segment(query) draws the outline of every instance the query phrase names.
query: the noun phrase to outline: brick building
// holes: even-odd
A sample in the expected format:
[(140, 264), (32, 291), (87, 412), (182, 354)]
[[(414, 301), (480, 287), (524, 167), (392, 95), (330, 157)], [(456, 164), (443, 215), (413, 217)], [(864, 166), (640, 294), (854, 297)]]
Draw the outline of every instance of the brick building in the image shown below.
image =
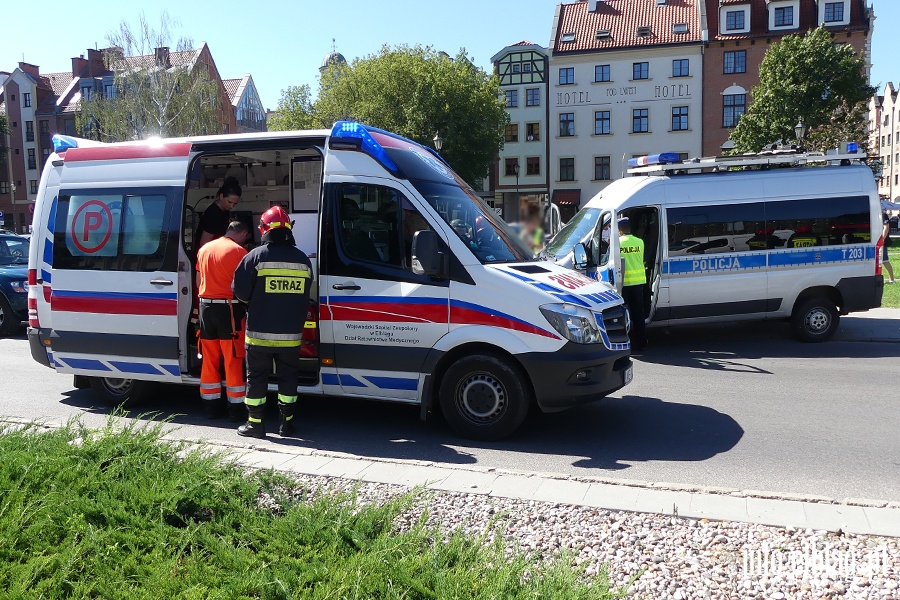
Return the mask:
[(768, 48), (786, 35), (802, 33), (822, 25), (832, 32), (836, 43), (850, 43), (856, 51), (864, 56), (868, 78), (871, 65), (871, 38), (874, 16), (864, 0), (705, 0), (705, 15), (709, 32), (709, 39), (704, 56), (703, 82), (704, 94), (703, 123), (703, 155), (719, 155), (730, 147), (729, 134), (752, 101), (751, 89), (759, 83), (759, 67)]

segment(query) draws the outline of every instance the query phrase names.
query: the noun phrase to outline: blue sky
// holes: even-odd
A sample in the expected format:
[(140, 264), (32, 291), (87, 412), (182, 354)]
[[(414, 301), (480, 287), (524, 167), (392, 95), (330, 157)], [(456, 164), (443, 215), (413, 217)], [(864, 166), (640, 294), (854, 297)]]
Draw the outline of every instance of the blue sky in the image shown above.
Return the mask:
[[(181, 23), (174, 34), (207, 42), (223, 78), (235, 78), (251, 72), (265, 107), (275, 109), (281, 90), (291, 85), (309, 84), (315, 96), (319, 64), (334, 45), (349, 60), (377, 52), (383, 44), (429, 45), (453, 55), (463, 47), (476, 64), (489, 70), (491, 56), (510, 43), (526, 40), (546, 46), (549, 42), (556, 0), (521, 0), (511, 3), (498, 0), (390, 0), (376, 3), (369, 0), (332, 0), (320, 3), (309, 0), (270, 0), (257, 3), (222, 0), (203, 3), (189, 0), (117, 1), (83, 0), (77, 3), (53, 3), (38, 11), (31, 2), (7, 2), (0, 12), (7, 26), (0, 37), (0, 70), (11, 71), (21, 59), (40, 66), (43, 73), (70, 70), (70, 57), (84, 53), (88, 47), (106, 47), (108, 35), (123, 19), (135, 25), (142, 9), (152, 25), (158, 24), (162, 10)], [(900, 2), (896, 0), (868, 0), (875, 7), (876, 19), (873, 49), (872, 83), (882, 92), (886, 82), (900, 83), (900, 40)]]

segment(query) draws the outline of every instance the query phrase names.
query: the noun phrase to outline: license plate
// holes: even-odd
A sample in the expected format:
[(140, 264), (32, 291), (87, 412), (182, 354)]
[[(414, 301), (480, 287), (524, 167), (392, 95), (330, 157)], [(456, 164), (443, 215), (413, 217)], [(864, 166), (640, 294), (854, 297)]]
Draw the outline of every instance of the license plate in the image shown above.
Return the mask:
[(632, 381), (633, 377), (633, 367), (629, 367), (625, 370), (624, 375), (624, 385), (628, 384)]

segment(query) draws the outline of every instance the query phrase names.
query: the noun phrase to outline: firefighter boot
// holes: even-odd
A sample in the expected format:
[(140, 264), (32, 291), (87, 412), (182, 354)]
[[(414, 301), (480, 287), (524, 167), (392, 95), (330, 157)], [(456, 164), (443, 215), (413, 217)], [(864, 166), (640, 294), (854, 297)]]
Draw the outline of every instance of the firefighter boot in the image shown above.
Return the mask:
[(202, 401), (207, 419), (214, 420), (223, 417), (225, 413), (225, 407), (223, 401), (219, 398), (213, 399), (215, 400), (207, 399), (202, 400)]
[(265, 409), (264, 403), (253, 405), (247, 403), (248, 419), (246, 423), (238, 428), (237, 433), (242, 436), (247, 437), (252, 437), (261, 439), (265, 438), (266, 433), (263, 420)]
[(295, 414), (296, 405), (296, 401), (292, 402), (282, 402), (280, 400), (278, 404), (280, 413), (279, 434), (284, 437), (295, 435), (295, 424), (293, 419)]
[(228, 417), (230, 422), (238, 423), (246, 420), (248, 416), (247, 410), (243, 402), (236, 403), (228, 402)]

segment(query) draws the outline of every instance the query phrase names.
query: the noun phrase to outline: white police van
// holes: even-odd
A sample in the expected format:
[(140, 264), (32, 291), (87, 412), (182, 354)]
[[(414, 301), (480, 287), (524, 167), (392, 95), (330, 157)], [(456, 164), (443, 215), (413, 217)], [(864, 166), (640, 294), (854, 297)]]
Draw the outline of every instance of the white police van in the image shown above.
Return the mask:
[(549, 262), (540, 262), (433, 150), (401, 137), (352, 122), (338, 122), (332, 130), (231, 135), (105, 144), (56, 135), (56, 152), (48, 159), (38, 190), (29, 263), (29, 339), (33, 358), (57, 371), (76, 375), (76, 385), (89, 384), (107, 403), (133, 405), (148, 397), (148, 381), (198, 384), (199, 367), (191, 317), (195, 292), (193, 235), (199, 213), (209, 204), (225, 177), (236, 176), (244, 189), (234, 216), (254, 225), (269, 206), (281, 204), (292, 214), (297, 245), (311, 257), (315, 269), (317, 310), (310, 314), (306, 342), (300, 350), (307, 368), (299, 393), (366, 398), (421, 405), (423, 418), (436, 403), (459, 434), (482, 439), (499, 439), (516, 429), (533, 403), (546, 413), (600, 398), (624, 386), (631, 380), (627, 315), (620, 296), (609, 286)]
[(880, 306), (884, 283), (881, 275), (882, 223), (873, 173), (851, 146), (851, 153), (825, 155), (782, 151), (679, 162), (677, 154), (665, 154), (631, 160), (631, 176), (615, 181), (589, 201), (546, 248), (544, 256), (622, 288), (616, 222), (629, 216), (633, 234), (644, 240), (649, 295), (647, 325), (655, 326), (768, 318), (790, 318), (798, 338), (811, 342), (827, 341), (836, 331), (840, 315)]

